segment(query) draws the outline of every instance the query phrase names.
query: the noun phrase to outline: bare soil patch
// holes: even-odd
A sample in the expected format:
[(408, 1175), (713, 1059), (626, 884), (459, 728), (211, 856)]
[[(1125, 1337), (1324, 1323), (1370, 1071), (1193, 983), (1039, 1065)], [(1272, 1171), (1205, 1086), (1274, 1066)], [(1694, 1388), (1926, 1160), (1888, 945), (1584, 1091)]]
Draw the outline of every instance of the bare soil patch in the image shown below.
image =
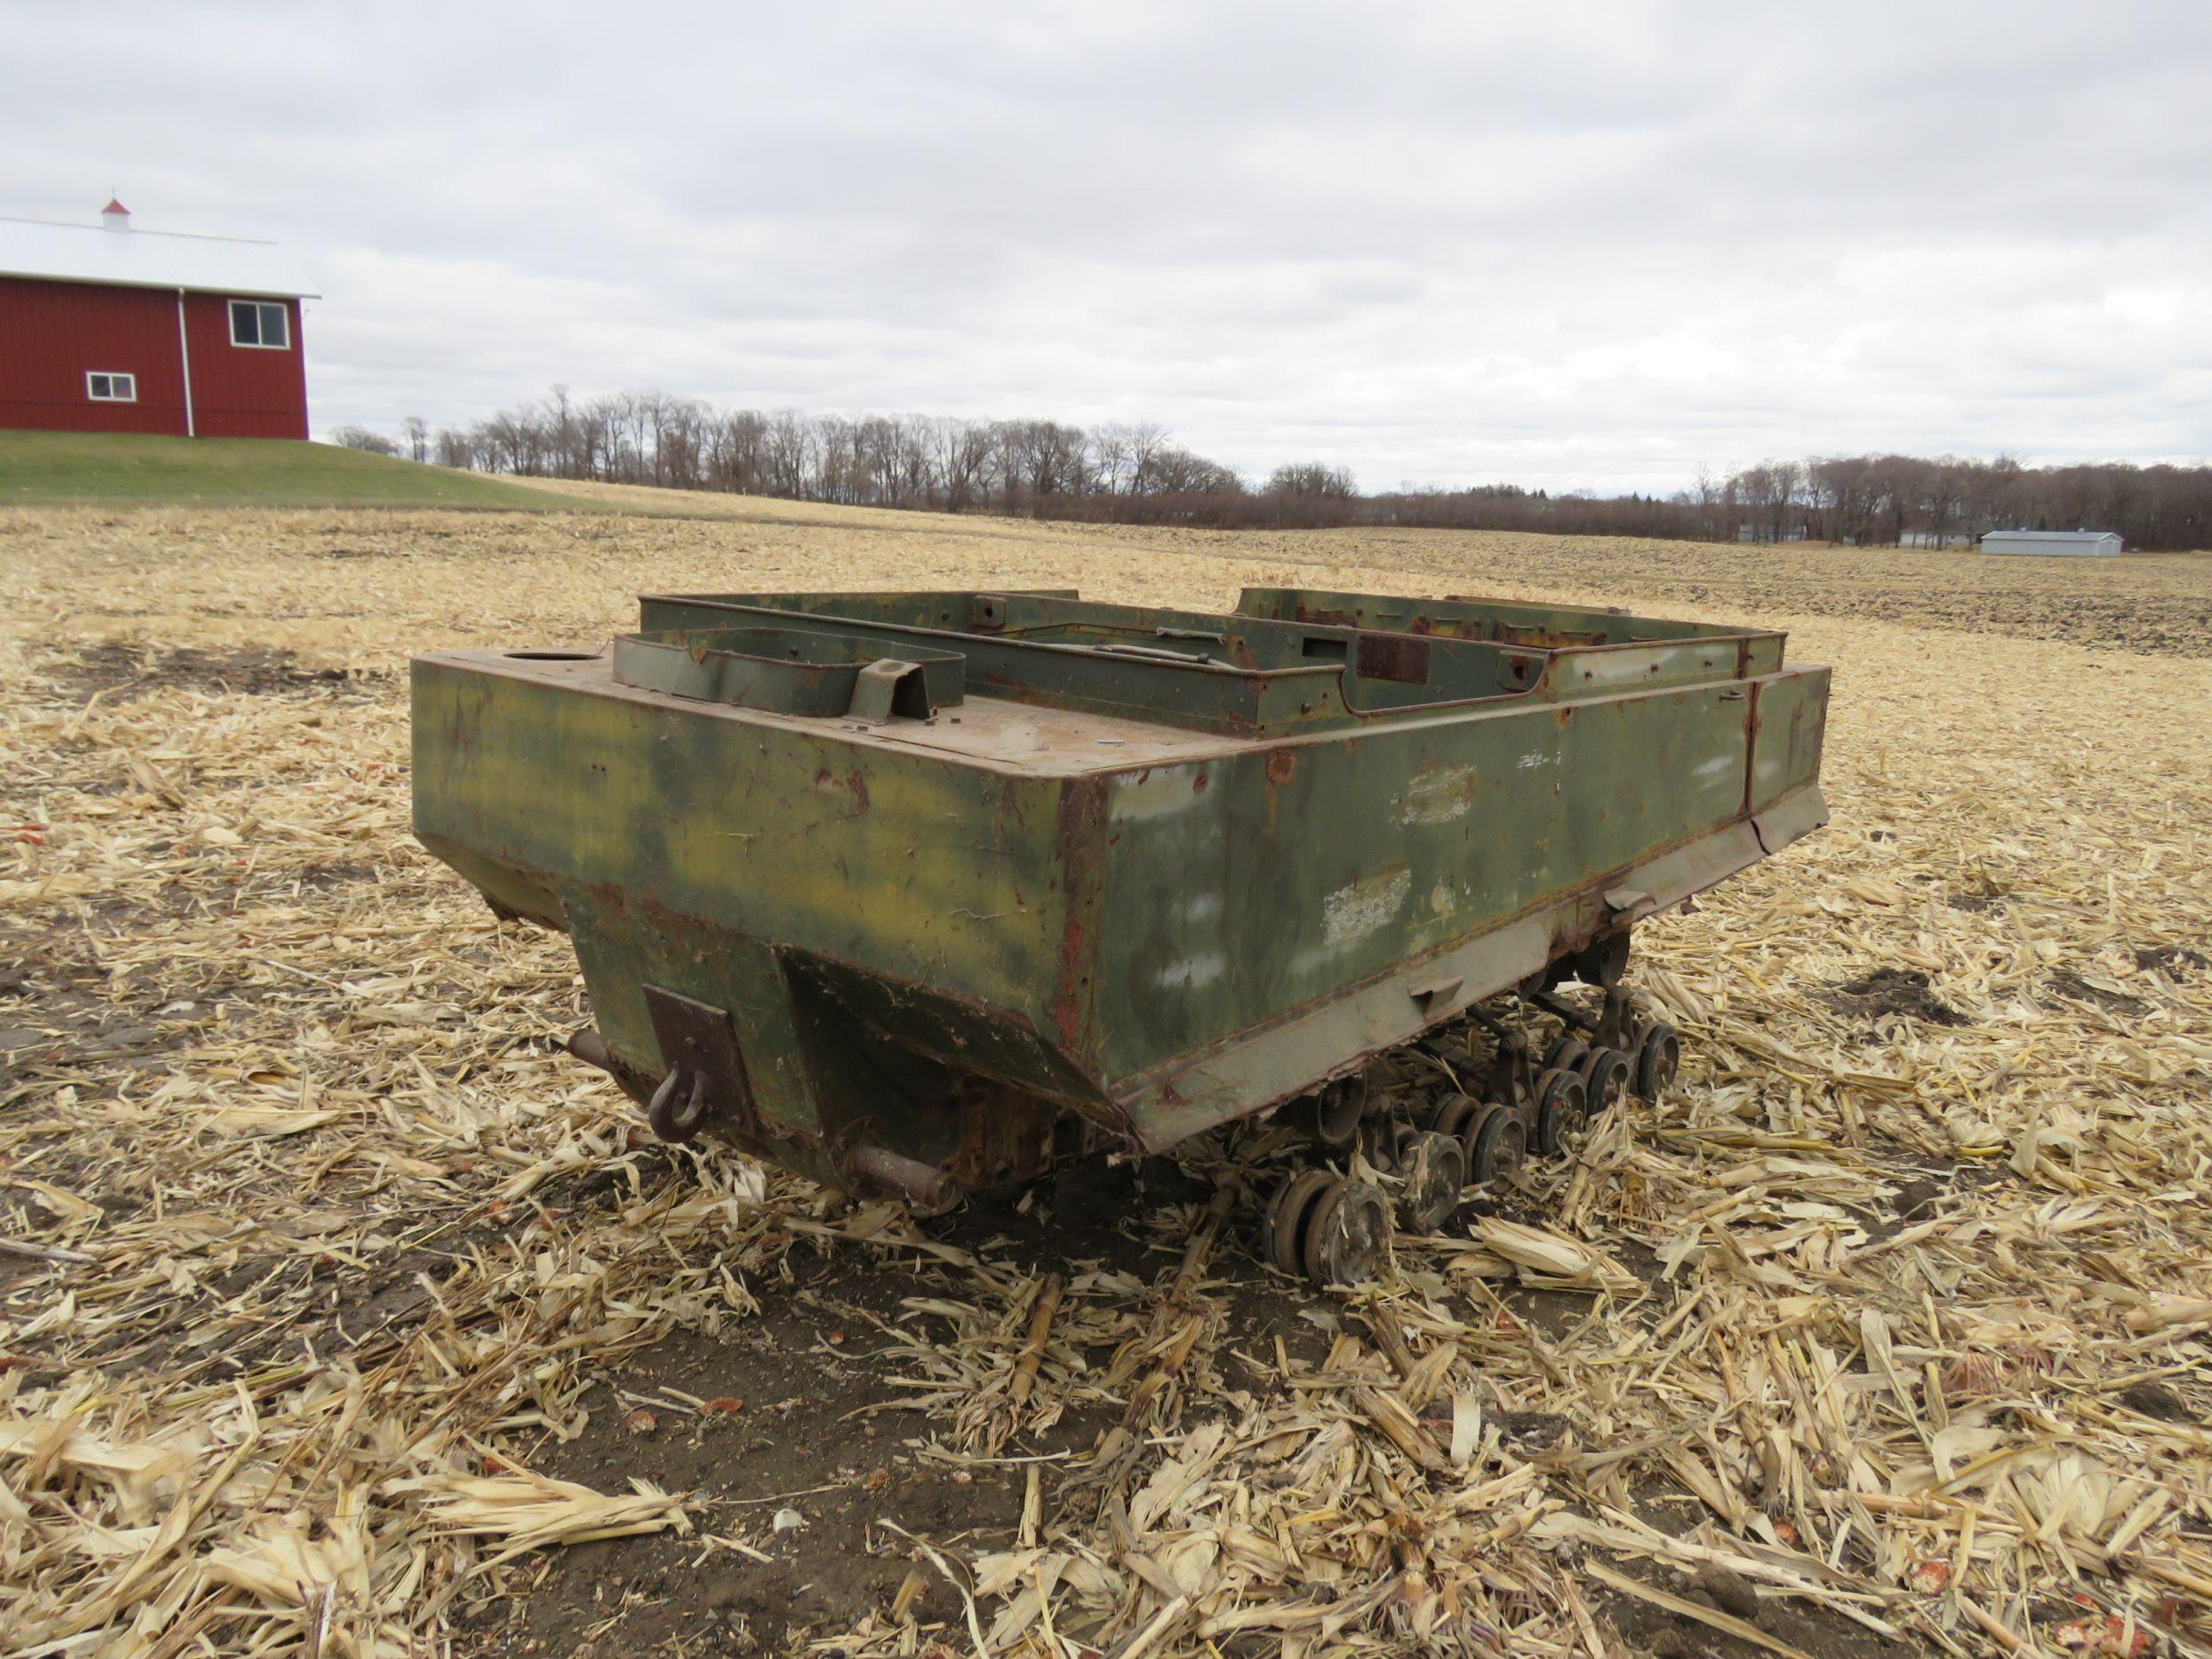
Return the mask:
[(342, 668), (303, 668), (289, 651), (252, 647), (215, 653), (188, 647), (165, 650), (110, 641), (94, 646), (57, 668), (52, 681), (61, 688), (88, 695), (146, 695), (173, 688), (249, 695), (326, 694), (346, 687), (349, 678)]
[(1839, 1010), (1871, 1018), (1893, 1014), (1948, 1027), (1967, 1024), (1964, 1017), (1932, 993), (1927, 973), (1917, 970), (1884, 967), (1862, 974), (1838, 986), (1829, 1000)]

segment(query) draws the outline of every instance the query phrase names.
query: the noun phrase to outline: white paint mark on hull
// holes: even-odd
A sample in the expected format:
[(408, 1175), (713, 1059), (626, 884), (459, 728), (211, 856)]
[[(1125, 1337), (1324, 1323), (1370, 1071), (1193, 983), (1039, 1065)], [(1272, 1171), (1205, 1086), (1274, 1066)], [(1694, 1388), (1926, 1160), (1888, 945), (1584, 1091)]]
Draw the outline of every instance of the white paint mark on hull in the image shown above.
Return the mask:
[(1478, 769), (1472, 765), (1440, 768), (1412, 777), (1398, 803), (1397, 821), (1404, 826), (1435, 825), (1454, 822), (1467, 816), (1474, 803), (1478, 787)]
[(1157, 818), (1184, 812), (1205, 800), (1204, 794), (1194, 788), (1198, 769), (1187, 766), (1158, 767), (1141, 778), (1117, 778), (1110, 799), (1110, 818), (1116, 822)]
[(1323, 906), (1323, 932), (1325, 942), (1333, 947), (1348, 943), (1379, 930), (1398, 917), (1411, 891), (1411, 872), (1402, 864), (1363, 878), (1327, 895)]
[(1174, 990), (1193, 988), (1208, 984), (1219, 978), (1226, 967), (1226, 958), (1217, 954), (1208, 954), (1187, 958), (1168, 965), (1155, 976), (1155, 984), (1164, 989)]

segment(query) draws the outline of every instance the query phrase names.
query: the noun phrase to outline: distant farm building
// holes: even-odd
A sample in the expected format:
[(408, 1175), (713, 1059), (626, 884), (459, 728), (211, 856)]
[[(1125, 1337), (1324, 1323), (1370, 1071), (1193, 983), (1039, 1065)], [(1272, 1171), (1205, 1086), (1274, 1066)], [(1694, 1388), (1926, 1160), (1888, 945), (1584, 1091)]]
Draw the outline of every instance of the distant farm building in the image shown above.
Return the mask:
[(1981, 549), (1984, 553), (2061, 556), (2117, 556), (2124, 550), (2123, 538), (2116, 533), (2087, 531), (2048, 531), (1999, 530), (1986, 533), (1981, 537)]
[(128, 211), (111, 199), (98, 227), (0, 218), (0, 427), (210, 436), (305, 439), (309, 434), (299, 301), (318, 296), (276, 243), (131, 230)]

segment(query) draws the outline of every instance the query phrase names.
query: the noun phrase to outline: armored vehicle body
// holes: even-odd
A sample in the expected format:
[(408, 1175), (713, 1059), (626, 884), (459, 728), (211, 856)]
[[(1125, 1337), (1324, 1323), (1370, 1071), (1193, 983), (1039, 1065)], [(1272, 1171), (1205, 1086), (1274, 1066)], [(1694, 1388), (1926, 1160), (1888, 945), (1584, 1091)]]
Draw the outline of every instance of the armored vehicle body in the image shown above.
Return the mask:
[[(704, 1133), (847, 1187), (889, 1186), (931, 1207), (1039, 1175), (1058, 1158), (1104, 1147), (1146, 1151), (1293, 1102), (1323, 1156), (1360, 1145), (1395, 1191), (1321, 1168), (1295, 1174), (1268, 1209), (1271, 1257), (1326, 1280), (1357, 1276), (1391, 1219), (1419, 1225), (1630, 1088), (1657, 1092), (1673, 1074), (1675, 1034), (1639, 1012), (1621, 981), (1630, 930), (1825, 821), (1818, 780), (1829, 672), (1785, 662), (1781, 634), (1690, 625), (1604, 611), (1259, 588), (1226, 616), (1084, 602), (1069, 591), (646, 595), (639, 629), (599, 649), (441, 651), (413, 664), (415, 831), (500, 910), (571, 934), (596, 1015), (571, 1047), (647, 1105), (654, 1129), (676, 1141)], [(1417, 1124), (1378, 1125), (1379, 1079), (1422, 1073)]]

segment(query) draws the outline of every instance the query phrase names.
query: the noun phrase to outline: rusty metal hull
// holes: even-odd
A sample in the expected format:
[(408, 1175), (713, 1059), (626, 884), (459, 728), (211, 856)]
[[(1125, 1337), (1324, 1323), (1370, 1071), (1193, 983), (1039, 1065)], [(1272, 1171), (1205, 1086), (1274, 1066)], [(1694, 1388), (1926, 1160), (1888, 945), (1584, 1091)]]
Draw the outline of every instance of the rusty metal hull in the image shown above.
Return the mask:
[(1026, 1177), (1087, 1140), (1155, 1148), (1306, 1092), (1783, 847), (1825, 819), (1818, 783), (1828, 671), (1783, 662), (1783, 636), (1569, 609), (1258, 589), (1228, 617), (1088, 603), (1064, 594), (649, 595), (640, 633), (596, 655), (465, 651), (419, 657), (413, 667), (417, 834), (500, 909), (571, 933), (598, 1018), (588, 1052), (678, 1133), (704, 1129), (828, 1179), (900, 1183), (928, 1198)]

